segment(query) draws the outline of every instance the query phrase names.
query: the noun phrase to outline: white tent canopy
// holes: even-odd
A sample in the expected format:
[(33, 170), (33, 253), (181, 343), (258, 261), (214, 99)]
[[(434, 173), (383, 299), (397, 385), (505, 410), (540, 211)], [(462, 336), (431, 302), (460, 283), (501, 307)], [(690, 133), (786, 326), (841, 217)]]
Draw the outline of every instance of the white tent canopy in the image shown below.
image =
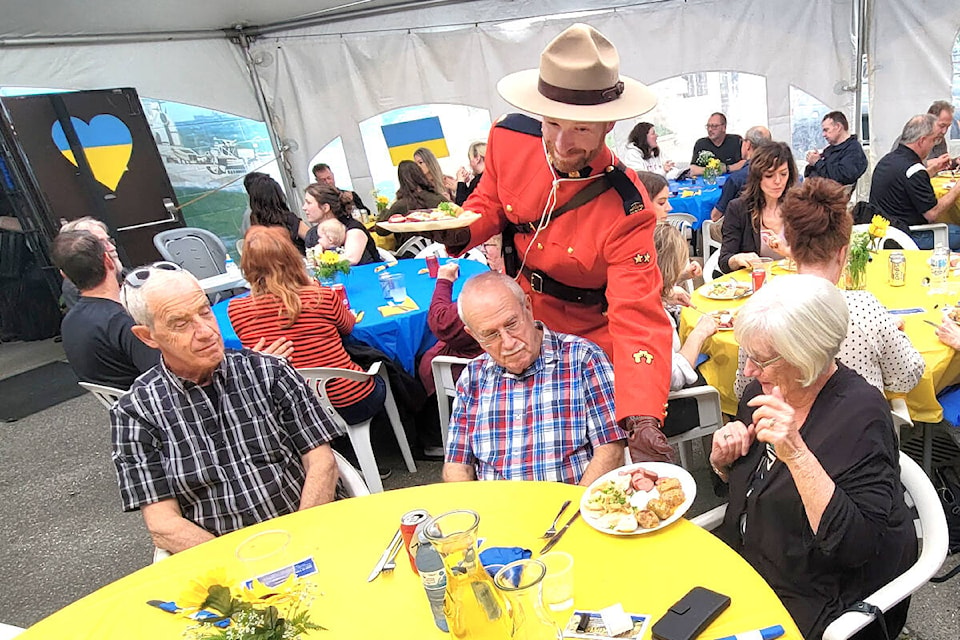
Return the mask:
[[(647, 83), (694, 72), (732, 70), (766, 77), (768, 123), (777, 139), (790, 139), (790, 89), (791, 85), (852, 116), (860, 63), (857, 58), (858, 33), (863, 33), (864, 70), (870, 86), (872, 143), (876, 156), (887, 150), (908, 117), (924, 110), (931, 101), (951, 96), (951, 51), (960, 28), (960, 4), (955, 0), (926, 0), (920, 4), (891, 0), (671, 0), (640, 2), (546, 0), (400, 2), (385, 0), (347, 2), (343, 0), (195, 1), (89, 0), (81, 4), (47, 0), (24, 0), (6, 5), (0, 32), (0, 85), (87, 89), (133, 85), (143, 94), (269, 121), (284, 152), (290, 187), (294, 176), (304, 176), (313, 151), (340, 135), (357, 190), (372, 187), (357, 123), (397, 107), (429, 103), (454, 103), (486, 108), (493, 116), (510, 109), (495, 92), (496, 80), (510, 72), (535, 66), (544, 44), (572, 21), (588, 22), (608, 36), (620, 50), (623, 73)], [(862, 4), (866, 20), (862, 30), (857, 27)]]

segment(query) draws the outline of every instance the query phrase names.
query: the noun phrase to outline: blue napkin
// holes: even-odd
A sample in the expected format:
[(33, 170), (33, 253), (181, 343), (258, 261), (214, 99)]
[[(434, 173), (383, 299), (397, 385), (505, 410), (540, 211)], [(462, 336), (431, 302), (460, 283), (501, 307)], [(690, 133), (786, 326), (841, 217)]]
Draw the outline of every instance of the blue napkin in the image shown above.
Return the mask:
[(519, 547), (491, 547), (480, 552), (479, 557), (482, 565), (487, 569), (492, 578), (501, 567), (517, 560), (528, 559), (532, 557), (532, 551)]

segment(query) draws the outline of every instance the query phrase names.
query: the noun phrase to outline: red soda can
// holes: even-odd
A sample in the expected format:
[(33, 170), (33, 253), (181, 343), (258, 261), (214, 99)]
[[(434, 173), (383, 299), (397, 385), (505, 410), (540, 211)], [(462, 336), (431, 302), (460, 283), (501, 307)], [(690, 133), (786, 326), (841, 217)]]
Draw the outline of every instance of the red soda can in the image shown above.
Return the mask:
[(430, 278), (438, 278), (439, 261), (437, 256), (433, 255), (433, 256), (426, 256), (426, 262)]
[(345, 287), (342, 283), (335, 283), (329, 286), (334, 290), (340, 300), (347, 310), (350, 310), (350, 306), (347, 294)]
[[(428, 511), (424, 509), (415, 509), (404, 514), (401, 518), (400, 529), (405, 549), (406, 549), (411, 566), (415, 574), (418, 573), (415, 561), (416, 547), (417, 542), (414, 534), (418, 526), (427, 521), (430, 517)], [(410, 548), (413, 541), (414, 547)]]
[(761, 267), (755, 267), (752, 272), (752, 276), (753, 288), (754, 292), (758, 291), (762, 286), (765, 280), (766, 272), (765, 268)]

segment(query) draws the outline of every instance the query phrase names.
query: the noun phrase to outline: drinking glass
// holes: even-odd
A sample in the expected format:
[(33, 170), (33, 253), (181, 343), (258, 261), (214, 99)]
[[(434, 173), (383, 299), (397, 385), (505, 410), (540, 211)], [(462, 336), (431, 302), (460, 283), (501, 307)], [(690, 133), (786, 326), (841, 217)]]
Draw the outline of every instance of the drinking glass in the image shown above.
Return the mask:
[(274, 586), (283, 582), (292, 570), (288, 549), (291, 537), (290, 532), (283, 530), (267, 530), (253, 535), (244, 540), (236, 549), (236, 558), (242, 562), (245, 581), (249, 580), (258, 579), (267, 586)]
[(546, 566), (546, 573), (543, 582), (543, 601), (549, 611), (550, 615), (561, 629), (565, 627), (573, 610), (574, 604), (574, 560), (571, 554), (564, 552), (550, 552), (539, 557), (539, 560)]
[(407, 295), (404, 278), (403, 274), (392, 274), (390, 281), (390, 297), (394, 303), (400, 304), (405, 301)]

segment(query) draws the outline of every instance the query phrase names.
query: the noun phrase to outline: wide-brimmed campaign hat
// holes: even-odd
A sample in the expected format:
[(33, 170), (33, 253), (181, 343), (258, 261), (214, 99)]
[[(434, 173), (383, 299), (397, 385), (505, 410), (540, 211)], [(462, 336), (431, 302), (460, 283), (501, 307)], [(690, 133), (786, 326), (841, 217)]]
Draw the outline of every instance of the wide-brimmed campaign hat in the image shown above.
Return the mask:
[(620, 61), (616, 48), (606, 37), (589, 25), (578, 23), (566, 29), (550, 42), (542, 52), (539, 69), (529, 69), (511, 74), (501, 79), (497, 86), (498, 93), (509, 103), (527, 112), (547, 117), (584, 122), (608, 122), (636, 117), (652, 109), (658, 102), (655, 95), (644, 83), (619, 75)]

